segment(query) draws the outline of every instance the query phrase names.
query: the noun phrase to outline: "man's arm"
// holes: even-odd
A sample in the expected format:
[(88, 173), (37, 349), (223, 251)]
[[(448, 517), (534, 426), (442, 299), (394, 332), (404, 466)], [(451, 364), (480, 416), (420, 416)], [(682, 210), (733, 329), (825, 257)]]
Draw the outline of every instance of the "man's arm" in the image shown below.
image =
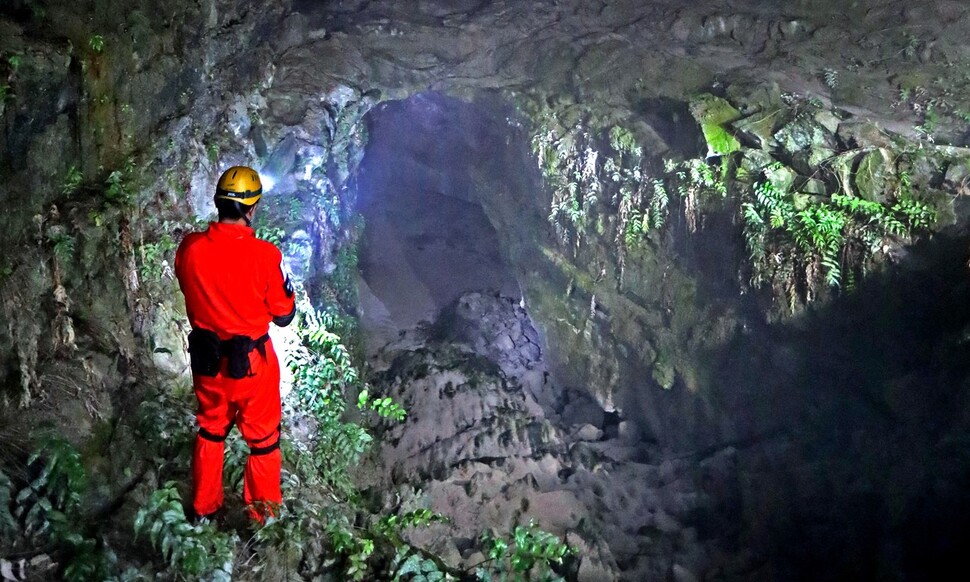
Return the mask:
[(284, 284), (283, 286), (285, 295), (290, 298), (293, 305), (289, 313), (283, 316), (273, 316), (273, 323), (280, 327), (287, 327), (292, 321), (296, 314), (296, 307), (295, 303), (292, 299), (294, 295), (292, 284), (288, 275), (284, 275)]
[(266, 303), (275, 324), (281, 327), (289, 325), (295, 317), (296, 309), (293, 286), (283, 264), (282, 255), (277, 248), (273, 256), (279, 256), (276, 266), (272, 267), (267, 292)]

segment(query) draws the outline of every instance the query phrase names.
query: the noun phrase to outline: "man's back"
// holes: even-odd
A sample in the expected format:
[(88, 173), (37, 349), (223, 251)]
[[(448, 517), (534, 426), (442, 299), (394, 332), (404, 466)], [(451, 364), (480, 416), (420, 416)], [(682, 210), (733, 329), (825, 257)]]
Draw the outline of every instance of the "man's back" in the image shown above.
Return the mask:
[(289, 314), (292, 308), (292, 300), (285, 294), (281, 252), (271, 243), (257, 239), (250, 227), (235, 224), (211, 223), (207, 231), (189, 234), (179, 247), (175, 262), (176, 275), (185, 298), (187, 313), (192, 327), (215, 331), (223, 340), (239, 334), (257, 338), (265, 334), (272, 317)]

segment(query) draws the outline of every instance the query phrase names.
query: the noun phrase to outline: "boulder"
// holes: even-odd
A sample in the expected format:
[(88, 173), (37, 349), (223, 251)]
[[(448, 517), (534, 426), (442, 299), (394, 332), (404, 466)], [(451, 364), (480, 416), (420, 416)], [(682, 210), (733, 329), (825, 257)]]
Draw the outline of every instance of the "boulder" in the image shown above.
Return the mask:
[(581, 441), (598, 441), (603, 437), (604, 433), (602, 430), (588, 423), (579, 427), (574, 433), (574, 438)]
[(882, 148), (878, 148), (873, 151), (864, 154), (855, 172), (855, 184), (858, 195), (864, 199), (885, 204), (889, 198), (888, 185), (892, 170), (890, 152)]
[(970, 194), (970, 158), (962, 158), (954, 161), (950, 163), (945, 172), (944, 183), (945, 187), (963, 195)]
[(709, 148), (709, 153), (721, 155), (728, 154), (740, 149), (740, 143), (732, 134), (728, 128), (730, 124), (741, 118), (741, 113), (725, 99), (708, 94), (703, 94), (694, 99), (690, 105), (691, 113), (700, 124)]

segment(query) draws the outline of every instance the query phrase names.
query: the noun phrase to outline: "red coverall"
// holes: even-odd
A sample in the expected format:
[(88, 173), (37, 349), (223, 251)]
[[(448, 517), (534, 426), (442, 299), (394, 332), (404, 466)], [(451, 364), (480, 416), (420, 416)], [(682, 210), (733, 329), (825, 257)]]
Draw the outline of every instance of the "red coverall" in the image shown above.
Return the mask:
[[(235, 422), (251, 450), (245, 467), (243, 499), (248, 506), (254, 503), (280, 504), (282, 500), (280, 486), (281, 455), (279, 448), (281, 413), (280, 366), (271, 341), (266, 341), (264, 348), (250, 351), (251, 375), (237, 380), (226, 376), (226, 357), (220, 362), (220, 372), (214, 377), (193, 374), (193, 385), (199, 404), (197, 417), (200, 429), (195, 444), (192, 467), (194, 490), (193, 506), (197, 516), (216, 512), (223, 502), (222, 478), (224, 441)], [(281, 251), (273, 244), (256, 238), (251, 227), (236, 224), (210, 223), (208, 231), (188, 234), (178, 248), (175, 261), (175, 272), (185, 299), (187, 314), (193, 329), (201, 328), (213, 331), (224, 341), (238, 334), (257, 339), (265, 335), (273, 318), (292, 315), (295, 308), (292, 294), (286, 293)], [(261, 520), (260, 514), (251, 510), (251, 516)]]

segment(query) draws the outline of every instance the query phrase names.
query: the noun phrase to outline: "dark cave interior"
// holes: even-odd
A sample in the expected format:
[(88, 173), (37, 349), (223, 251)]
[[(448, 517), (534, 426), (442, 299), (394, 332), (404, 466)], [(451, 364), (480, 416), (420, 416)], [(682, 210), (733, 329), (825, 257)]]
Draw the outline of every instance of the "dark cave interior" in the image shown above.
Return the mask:
[(360, 252), (361, 276), (372, 297), (364, 299), (363, 326), (370, 330), (383, 317), (393, 333), (415, 327), (420, 321), (432, 322), (440, 310), (470, 291), (495, 292), (511, 297), (520, 295), (515, 278), (502, 253), (498, 236), (477, 198), (475, 177), (485, 166), (479, 161), (495, 150), (491, 133), (483, 126), (487, 118), (476, 113), (473, 105), (428, 92), (402, 101), (385, 102), (370, 112), (367, 119), (370, 138), (358, 179), (359, 208), (366, 224)]
[[(412, 579), (419, 566), (463, 580), (488, 580), (485, 539), (534, 523), (577, 553), (554, 571), (571, 582), (628, 581), (941, 580), (961, 571), (970, 536), (970, 74), (970, 11), (963, 1), (824, 0), (624, 1), (343, 0), (55, 1), (0, 2), (0, 312), (0, 570), (33, 569), (27, 579), (183, 579), (198, 574), (170, 548), (194, 548), (209, 579)], [(212, 190), (221, 170), (241, 163), (261, 171), (265, 182), (254, 234), (278, 246), (300, 292), (300, 317), (292, 328), (270, 328), (282, 363), (287, 517), (265, 545), (252, 544), (242, 522), (201, 530), (188, 522), (195, 398), (185, 339), (191, 325), (172, 269), (180, 240), (213, 218)], [(225, 460), (229, 477), (241, 476), (246, 450), (234, 431)], [(386, 532), (387, 521), (426, 511), (449, 518)], [(159, 548), (152, 527), (169, 537)]]

